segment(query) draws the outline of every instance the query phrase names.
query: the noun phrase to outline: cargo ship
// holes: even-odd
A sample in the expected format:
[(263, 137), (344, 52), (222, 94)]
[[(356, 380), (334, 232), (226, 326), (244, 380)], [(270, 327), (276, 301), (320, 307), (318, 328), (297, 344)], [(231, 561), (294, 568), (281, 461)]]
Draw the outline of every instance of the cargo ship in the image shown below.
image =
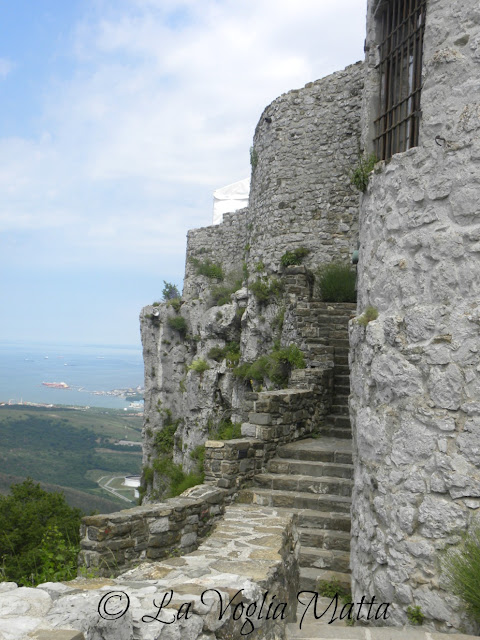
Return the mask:
[(43, 385), (49, 387), (63, 389), (68, 389), (69, 387), (68, 383), (62, 382), (42, 382)]

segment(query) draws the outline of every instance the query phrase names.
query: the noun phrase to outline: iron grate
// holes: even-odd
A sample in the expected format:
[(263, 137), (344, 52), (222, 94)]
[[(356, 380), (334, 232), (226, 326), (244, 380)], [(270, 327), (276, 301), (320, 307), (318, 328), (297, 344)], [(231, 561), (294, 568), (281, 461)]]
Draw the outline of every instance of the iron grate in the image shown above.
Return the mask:
[(423, 38), (425, 26), (426, 0), (384, 0), (379, 7), (378, 14), (381, 29), (380, 56), (380, 115), (375, 121), (375, 151), (378, 159), (388, 159), (394, 154), (418, 145), (419, 128)]

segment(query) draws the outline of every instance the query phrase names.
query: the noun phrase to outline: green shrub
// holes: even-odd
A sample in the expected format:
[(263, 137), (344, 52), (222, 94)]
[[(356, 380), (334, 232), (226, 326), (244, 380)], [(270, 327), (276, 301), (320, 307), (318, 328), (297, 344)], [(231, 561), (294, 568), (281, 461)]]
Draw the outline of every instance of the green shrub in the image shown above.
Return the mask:
[(225, 359), (227, 360), (227, 366), (234, 366), (239, 363), (240, 355), (240, 346), (238, 342), (229, 342), (223, 347), (216, 346), (211, 348), (208, 353), (208, 357), (218, 362), (220, 362)]
[(281, 348), (277, 345), (270, 354), (260, 356), (257, 360), (252, 363), (244, 363), (240, 365), (234, 370), (234, 374), (238, 377), (246, 381), (255, 381), (261, 383), (266, 379), (270, 380), (276, 385), (283, 387), (287, 385), (289, 375), (292, 369), (298, 369), (305, 368), (305, 361), (302, 351), (294, 344)]
[(206, 370), (210, 369), (210, 366), (204, 359), (200, 358), (195, 360), (188, 367), (189, 372), (190, 370), (200, 374), (203, 374)]
[(184, 336), (187, 331), (187, 323), (185, 319), (181, 316), (175, 316), (173, 317), (169, 317), (167, 321), (168, 326), (173, 329), (177, 331)]
[(163, 300), (166, 301), (180, 298), (180, 293), (176, 285), (169, 283), (164, 280), (164, 287), (162, 291)]
[(281, 258), (281, 266), (285, 268), (286, 267), (294, 265), (300, 265), (303, 260), (310, 252), (310, 250), (304, 247), (300, 247), (292, 251), (287, 251)]
[(321, 299), (326, 302), (356, 302), (356, 293), (355, 288), (356, 276), (355, 271), (351, 269), (349, 265), (333, 263), (320, 266), (316, 273), (316, 280)]
[(408, 620), (411, 624), (418, 625), (422, 625), (425, 619), (425, 617), (421, 610), (420, 606), (409, 606), (406, 611)]
[(468, 615), (479, 624), (480, 622), (480, 524), (477, 523), (465, 537), (460, 548), (447, 552), (442, 563), (446, 579), (446, 582), (452, 593), (460, 598), (464, 604)]
[(153, 481), (153, 477), (154, 475), (153, 470), (152, 468), (147, 466), (143, 468), (143, 476), (144, 484), (147, 485), (151, 485)]
[(282, 331), (284, 323), (286, 309), (283, 306), (278, 312), (272, 322), (272, 328), (278, 332), (280, 335)]
[(197, 464), (197, 468), (199, 472), (203, 472), (205, 455), (205, 445), (197, 445), (190, 453), (191, 459), (195, 460)]
[(241, 430), (241, 423), (234, 423), (230, 420), (221, 420), (219, 424), (215, 427), (212, 425), (209, 426), (209, 438), (213, 440), (225, 440), (238, 439), (242, 437)]
[(191, 487), (196, 486), (204, 482), (204, 473), (198, 473), (192, 472), (185, 474), (182, 470), (183, 477), (180, 481), (172, 482), (169, 493), (169, 497), (174, 497), (179, 495)]
[(163, 426), (162, 430), (157, 432), (155, 435), (154, 446), (157, 452), (160, 453), (168, 454), (172, 453), (174, 445), (174, 436), (178, 426), (178, 421), (177, 423), (169, 424)]
[(265, 268), (264, 262), (262, 261), (258, 261), (255, 267), (256, 272), (262, 272)]
[(375, 154), (369, 155), (371, 156), (359, 155), (358, 165), (353, 172), (351, 178), (351, 184), (356, 187), (360, 191), (365, 192), (367, 188), (370, 174), (374, 168), (377, 161)]
[(279, 280), (274, 278), (270, 279), (266, 278), (259, 278), (250, 285), (250, 289), (257, 299), (257, 301), (263, 303), (269, 301), (273, 298), (278, 296), (284, 291), (283, 283)]
[(77, 569), (77, 557), (79, 550), (79, 532), (82, 514), (80, 510), (71, 508), (66, 502), (63, 494), (47, 492), (28, 478), (23, 483), (10, 486), (10, 495), (4, 496), (0, 495), (0, 558), (2, 562), (0, 573), (0, 580), (13, 581), (22, 586), (31, 586), (47, 581), (69, 580), (75, 577)]
[(170, 299), (167, 302), (167, 306), (170, 306), (178, 313), (180, 310), (182, 303), (181, 299), (178, 297)]
[(171, 458), (163, 457), (154, 461), (153, 465), (156, 472), (159, 476), (163, 477), (169, 486), (167, 497), (174, 497), (179, 495), (188, 488), (202, 483), (204, 479), (203, 473), (192, 473), (186, 474), (180, 465), (175, 464)]
[(366, 327), (369, 322), (378, 319), (378, 310), (374, 307), (368, 306), (364, 312), (361, 316), (356, 319), (359, 325)]
[(341, 584), (337, 579), (333, 579), (330, 581), (322, 580), (318, 581), (317, 586), (317, 592), (323, 597), (333, 599), (337, 595), (340, 600), (345, 604), (352, 602), (352, 597), (350, 589)]
[(231, 295), (240, 289), (241, 289), (243, 282), (243, 275), (239, 272), (232, 272), (226, 276), (225, 280), (226, 280), (225, 284), (214, 286), (211, 291), (210, 306), (221, 306), (231, 302)]
[(196, 270), (196, 275), (203, 275), (210, 279), (224, 280), (224, 275), (222, 267), (208, 259), (201, 261), (195, 258), (191, 258), (191, 262), (194, 266)]

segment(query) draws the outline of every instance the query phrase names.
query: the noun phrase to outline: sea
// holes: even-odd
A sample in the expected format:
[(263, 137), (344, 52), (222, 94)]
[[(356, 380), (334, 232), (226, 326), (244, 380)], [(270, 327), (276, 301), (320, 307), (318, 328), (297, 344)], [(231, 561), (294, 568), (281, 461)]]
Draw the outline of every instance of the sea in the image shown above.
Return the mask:
[[(10, 342), (0, 342), (0, 402), (50, 404), (59, 405), (101, 407), (120, 409), (130, 408), (131, 400), (101, 393), (114, 390), (143, 388), (144, 378), (142, 353), (140, 347), (132, 346), (53, 344)], [(65, 382), (69, 388), (65, 389), (46, 387), (43, 382)]]

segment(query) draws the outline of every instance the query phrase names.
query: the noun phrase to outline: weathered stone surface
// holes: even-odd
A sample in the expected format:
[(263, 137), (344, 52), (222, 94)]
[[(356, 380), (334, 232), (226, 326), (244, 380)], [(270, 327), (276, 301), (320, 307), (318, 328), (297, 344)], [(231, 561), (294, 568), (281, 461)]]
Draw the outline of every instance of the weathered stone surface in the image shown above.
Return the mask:
[[(360, 206), (360, 255), (357, 284), (359, 313), (371, 304), (380, 312), (372, 330), (351, 326), (351, 365), (352, 393), (350, 405), (354, 433), (356, 469), (352, 508), (352, 569), (354, 594), (372, 594), (386, 563), (393, 590), (393, 624), (405, 624), (408, 605), (420, 605), (430, 628), (450, 632), (465, 623), (458, 601), (443, 590), (440, 575), (440, 550), (459, 543), (461, 534), (468, 531), (480, 492), (478, 403), (480, 355), (478, 335), (479, 326), (480, 262), (473, 258), (479, 238), (478, 191), (480, 168), (478, 161), (478, 87), (470, 81), (477, 68), (476, 49), (466, 45), (480, 36), (480, 22), (471, 20), (471, 6), (464, 0), (454, 3), (442, 0), (427, 3), (422, 80), (422, 113), (418, 146), (377, 165)], [(368, 2), (367, 51), (363, 123), (365, 146), (370, 147), (375, 96), (378, 90), (376, 2)], [(446, 142), (441, 148), (438, 136)]]

